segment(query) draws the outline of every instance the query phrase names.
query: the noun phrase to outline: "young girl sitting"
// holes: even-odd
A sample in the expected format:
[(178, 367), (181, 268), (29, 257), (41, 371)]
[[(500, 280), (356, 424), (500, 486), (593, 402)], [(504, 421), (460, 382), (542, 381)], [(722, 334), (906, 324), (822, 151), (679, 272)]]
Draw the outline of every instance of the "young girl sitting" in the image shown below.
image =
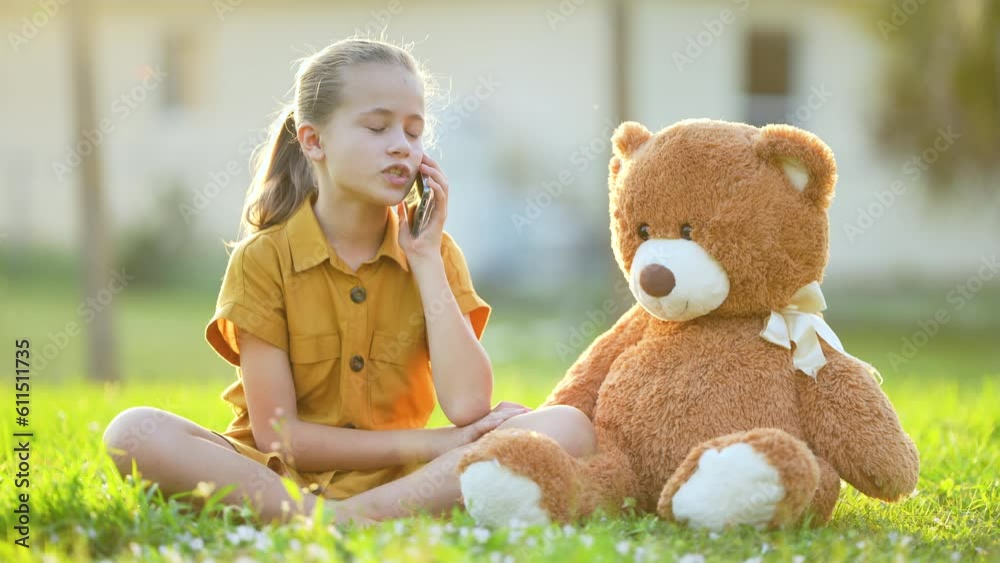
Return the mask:
[[(503, 401), (491, 410), (493, 381), (490, 361), (479, 341), (492, 309), (475, 293), (462, 251), (444, 230), (450, 184), (438, 164), (424, 153), (426, 73), (407, 50), (381, 41), (351, 39), (334, 43), (303, 61), (296, 75), (293, 103), (278, 116), (265, 151), (255, 157), (255, 174), (243, 212), (243, 236), (231, 254), (214, 315), (207, 327), (206, 339), (223, 358), (237, 367), (237, 380), (222, 393), (236, 415), (222, 435), (184, 418), (149, 406), (127, 409), (110, 423), (103, 437), (120, 473), (130, 475), (133, 459), (140, 474), (168, 495), (193, 490), (202, 482), (236, 486), (223, 500), (236, 505), (247, 499), (265, 522), (313, 512), (316, 502), (331, 502), (338, 521), (370, 522), (424, 511), (440, 515), (461, 501), (455, 466), (467, 446), (497, 427), (521, 427), (547, 434), (576, 456), (592, 453), (595, 441), (590, 419), (572, 407), (556, 406), (535, 410)], [(426, 229), (413, 238), (403, 200), (419, 173), (431, 188), (435, 206)], [(453, 426), (425, 430), (436, 400)], [(304, 501), (292, 503), (278, 476), (288, 477), (304, 488)]]

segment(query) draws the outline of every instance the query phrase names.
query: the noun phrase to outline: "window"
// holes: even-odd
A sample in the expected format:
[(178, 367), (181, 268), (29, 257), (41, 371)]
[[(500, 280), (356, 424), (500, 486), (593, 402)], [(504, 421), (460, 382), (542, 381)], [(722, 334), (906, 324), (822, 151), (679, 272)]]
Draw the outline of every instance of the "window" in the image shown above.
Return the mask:
[(759, 127), (771, 123), (784, 123), (788, 121), (788, 103), (792, 80), (791, 69), (792, 37), (785, 30), (750, 30), (747, 40), (744, 83), (744, 90), (746, 97), (746, 122)]
[(198, 37), (193, 31), (170, 30), (163, 36), (163, 65), (165, 74), (163, 100), (163, 104), (166, 109), (191, 109), (197, 106), (201, 100), (201, 47)]

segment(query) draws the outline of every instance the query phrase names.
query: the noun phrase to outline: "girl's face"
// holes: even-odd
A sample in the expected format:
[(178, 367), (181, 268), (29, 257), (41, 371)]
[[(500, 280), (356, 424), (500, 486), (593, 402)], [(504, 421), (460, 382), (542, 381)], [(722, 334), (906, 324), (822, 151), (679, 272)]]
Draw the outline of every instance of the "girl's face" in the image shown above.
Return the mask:
[(345, 86), (342, 103), (327, 122), (318, 129), (319, 145), (310, 147), (306, 151), (314, 161), (317, 174), (326, 175), (325, 179), (318, 179), (321, 190), (330, 188), (372, 204), (391, 206), (401, 202), (414, 182), (423, 157), (424, 101), (422, 85), (414, 74), (400, 65), (370, 63), (351, 66), (345, 70)]

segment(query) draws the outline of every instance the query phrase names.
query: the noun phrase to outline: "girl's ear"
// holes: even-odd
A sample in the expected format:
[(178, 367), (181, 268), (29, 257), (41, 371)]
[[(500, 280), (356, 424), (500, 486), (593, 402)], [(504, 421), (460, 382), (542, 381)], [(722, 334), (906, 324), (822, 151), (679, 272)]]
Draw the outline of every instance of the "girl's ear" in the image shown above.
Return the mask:
[(304, 153), (307, 157), (315, 161), (322, 161), (325, 157), (325, 153), (323, 152), (322, 143), (317, 130), (309, 121), (303, 121), (297, 132), (293, 130), (292, 135), (297, 137), (298, 142)]
[(825, 210), (829, 207), (833, 196), (837, 176), (835, 160), (832, 150), (814, 134), (792, 126), (771, 124), (761, 128), (760, 133), (754, 144), (754, 150), (758, 158), (781, 170), (789, 186), (800, 192), (813, 204)]

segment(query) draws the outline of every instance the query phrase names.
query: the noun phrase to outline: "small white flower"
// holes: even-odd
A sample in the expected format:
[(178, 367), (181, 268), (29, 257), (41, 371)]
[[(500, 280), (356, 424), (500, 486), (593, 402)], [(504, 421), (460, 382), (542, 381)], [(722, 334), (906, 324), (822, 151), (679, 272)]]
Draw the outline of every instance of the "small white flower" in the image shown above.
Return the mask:
[(793, 563), (804, 563), (805, 559), (805, 557), (801, 555), (795, 555), (792, 559)]
[(630, 547), (629, 543), (624, 540), (617, 543), (615, 547), (616, 551), (621, 555), (625, 555), (629, 553)]
[(394, 528), (394, 532), (398, 535), (402, 535), (405, 531), (405, 527), (404, 523), (400, 520), (395, 520), (393, 528)]
[(951, 560), (954, 561), (958, 561), (962, 558), (960, 552), (953, 552), (951, 556)]
[(537, 546), (537, 540), (534, 536), (530, 536), (525, 540), (524, 545), (525, 545), (529, 547), (533, 547)]
[(762, 563), (763, 559), (763, 558), (759, 556), (755, 556), (745, 560), (744, 563)]
[(864, 541), (860, 541), (856, 543), (856, 547), (859, 549), (863, 549), (865, 547), (866, 543)]
[(901, 546), (905, 547), (909, 545), (912, 541), (913, 537), (908, 535), (901, 538), (900, 543)]
[(297, 539), (294, 538), (289, 541), (289, 548), (293, 551), (297, 551), (301, 550), (302, 546), (301, 542)]
[(579, 536), (580, 542), (588, 549), (592, 547), (594, 543), (593, 537), (587, 534), (583, 534)]
[(316, 559), (320, 559), (325, 560), (327, 556), (326, 551), (318, 544), (314, 542), (309, 544), (306, 548), (306, 553), (309, 558)]
[(509, 530), (508, 535), (508, 544), (516, 544), (523, 536), (525, 532), (521, 529), (515, 529), (517, 528)]
[(473, 529), (472, 534), (475, 539), (478, 543), (484, 543), (488, 540), (490, 536), (490, 532), (487, 528), (477, 527)]
[(709, 533), (709, 538), (712, 540), (716, 540), (722, 536), (718, 533), (713, 531)]
[(640, 546), (635, 549), (634, 555), (635, 561), (640, 562), (645, 560), (646, 554), (646, 548)]
[(764, 554), (768, 553), (771, 549), (771, 546), (767, 543), (763, 543), (761, 547), (761, 553)]
[(566, 537), (571, 537), (576, 534), (575, 533), (576, 529), (568, 524), (563, 526), (563, 532)]
[(189, 546), (190, 546), (192, 550), (199, 551), (203, 549), (205, 545), (204, 541), (200, 538), (194, 538), (189, 542)]
[(679, 560), (678, 558), (678, 563), (705, 563), (705, 557), (700, 554), (684, 554)]

